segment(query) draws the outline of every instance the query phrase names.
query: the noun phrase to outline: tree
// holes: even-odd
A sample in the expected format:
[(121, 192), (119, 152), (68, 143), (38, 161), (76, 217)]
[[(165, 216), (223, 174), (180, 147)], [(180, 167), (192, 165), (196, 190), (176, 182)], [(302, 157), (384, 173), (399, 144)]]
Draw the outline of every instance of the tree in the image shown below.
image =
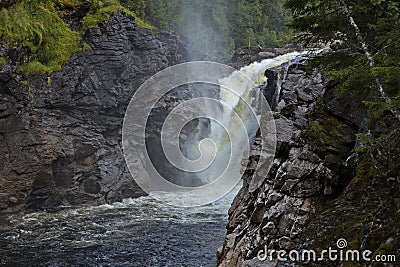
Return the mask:
[[(369, 52), (368, 46), (367, 45), (361, 33), (359, 28), (351, 14), (344, 0), (338, 0), (350, 24), (353, 29), (359, 45), (362, 49), (368, 61), (370, 68), (373, 69), (375, 68), (375, 61), (373, 57)], [(386, 94), (382, 84), (379, 77), (374, 73), (372, 73), (372, 76), (375, 82), (377, 88), (382, 98), (385, 102), (385, 103), (389, 105), (391, 104), (391, 100)], [(391, 109), (391, 111), (395, 116), (397, 118), (400, 120), (400, 117), (395, 110)]]
[(295, 0), (287, 0), (285, 5), (293, 11), (293, 21), (290, 26), (303, 33), (301, 37), (303, 42), (311, 44), (318, 42), (335, 43), (334, 52), (326, 58), (320, 62), (326, 69), (331, 78), (340, 82), (339, 88), (363, 96), (366, 104), (370, 107), (371, 115), (378, 117), (385, 111), (391, 111), (397, 116), (398, 112), (396, 110), (399, 106), (400, 87), (399, 44), (396, 40), (400, 39), (400, 3), (395, 0), (309, 0), (305, 1)]
[(120, 0), (121, 4), (125, 7), (133, 11), (136, 15), (142, 19), (146, 18), (145, 17), (146, 5), (145, 0)]

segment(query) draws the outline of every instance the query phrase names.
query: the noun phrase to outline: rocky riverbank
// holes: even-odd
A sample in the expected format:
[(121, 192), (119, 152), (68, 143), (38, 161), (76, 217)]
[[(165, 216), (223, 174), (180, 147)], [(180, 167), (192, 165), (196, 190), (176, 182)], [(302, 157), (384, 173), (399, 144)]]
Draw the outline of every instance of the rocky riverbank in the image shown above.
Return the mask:
[(156, 32), (140, 28), (135, 23), (134, 18), (118, 12), (97, 28), (89, 29), (82, 39), (90, 45), (90, 49), (73, 55), (69, 63), (65, 64), (60, 72), (55, 72), (48, 77), (43, 75), (32, 75), (25, 81), (16, 70), (27, 58), (27, 51), (21, 47), (7, 48), (3, 47), (0, 51), (1, 55), (7, 58), (7, 64), (0, 66), (0, 166), (0, 210), (10, 211), (57, 207), (61, 205), (94, 204), (110, 203), (129, 197), (136, 197), (144, 194), (133, 180), (126, 167), (121, 148), (121, 134), (122, 122), (125, 110), (135, 91), (127, 88), (138, 88), (145, 80), (166, 67), (188, 60), (187, 52), (183, 43), (173, 34), (166, 32)]
[[(367, 154), (363, 154), (365, 144), (356, 138), (356, 134), (364, 130), (368, 120), (365, 108), (353, 97), (335, 91), (335, 85), (326, 80), (320, 71), (316, 70), (312, 73), (307, 72), (303, 62), (289, 67), (288, 72), (274, 106), (271, 90), (276, 90), (277, 80), (285, 76), (287, 66), (265, 71), (270, 83), (276, 86), (265, 91), (273, 107), (278, 137), (277, 149), (273, 165), (261, 186), (254, 192), (249, 192), (248, 181), (256, 170), (249, 167), (243, 178), (244, 184), (229, 210), (229, 222), (227, 226), (227, 235), (223, 246), (217, 252), (218, 266), (268, 267), (277, 266), (359, 266), (353, 262), (327, 261), (306, 263), (300, 261), (280, 262), (275, 259), (271, 261), (261, 261), (256, 257), (266, 249), (288, 251), (295, 249), (314, 249), (318, 251), (336, 246), (336, 241), (342, 237), (349, 242), (349, 249), (370, 250), (375, 256), (379, 253), (391, 253), (400, 258), (398, 225), (399, 213), (398, 207), (399, 199), (400, 177), (398, 156), (388, 150), (399, 150), (399, 132), (396, 124), (391, 126), (389, 121), (384, 128), (378, 126), (373, 134), (387, 134), (398, 139), (382, 138), (381, 152), (369, 147)], [(253, 150), (250, 166), (256, 166), (260, 141), (256, 139)], [(384, 163), (385, 156), (390, 163)]]

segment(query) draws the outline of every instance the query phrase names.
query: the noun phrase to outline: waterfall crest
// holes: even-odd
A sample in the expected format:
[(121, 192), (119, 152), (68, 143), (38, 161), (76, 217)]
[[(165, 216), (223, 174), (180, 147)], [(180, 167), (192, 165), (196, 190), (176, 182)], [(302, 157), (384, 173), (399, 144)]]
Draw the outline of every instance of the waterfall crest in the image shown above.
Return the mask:
[[(219, 100), (221, 103), (221, 109), (217, 110), (211, 108), (206, 105), (205, 106), (217, 120), (211, 120), (210, 131), (210, 137), (215, 143), (218, 148), (216, 156), (216, 163), (225, 162), (232, 150), (230, 146), (235, 146), (237, 151), (243, 151), (235, 157), (237, 161), (242, 162), (241, 157), (244, 153), (243, 149), (239, 149), (244, 143), (249, 142), (251, 143), (260, 127), (259, 122), (263, 114), (258, 114), (257, 119), (245, 103), (253, 104), (255, 95), (252, 91), (258, 90), (257, 86), (263, 83), (268, 83), (268, 80), (264, 73), (267, 69), (272, 69), (286, 64), (286, 71), (291, 64), (307, 56), (307, 52), (294, 52), (271, 59), (266, 59), (260, 62), (255, 62), (236, 71), (227, 77), (222, 79), (219, 94)], [(203, 183), (208, 183), (215, 179), (216, 174), (221, 173), (220, 169), (224, 167), (219, 164), (216, 164), (205, 172), (197, 173)], [(247, 135), (237, 134), (240, 127), (233, 118), (236, 115), (240, 117), (241, 123), (245, 126)], [(286, 73), (283, 73), (278, 81), (273, 93), (279, 98), (280, 88), (285, 78)], [(229, 128), (226, 132), (220, 125), (228, 125)], [(227, 132), (231, 132), (234, 134), (228, 137)]]

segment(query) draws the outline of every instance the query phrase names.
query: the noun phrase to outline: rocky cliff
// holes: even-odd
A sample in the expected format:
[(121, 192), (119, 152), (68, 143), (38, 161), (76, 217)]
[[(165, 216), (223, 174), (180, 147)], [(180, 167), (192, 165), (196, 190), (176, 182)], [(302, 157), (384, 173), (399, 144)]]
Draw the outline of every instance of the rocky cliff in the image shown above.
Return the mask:
[[(273, 107), (278, 137), (277, 149), (273, 165), (269, 173), (262, 174), (266, 179), (254, 193), (248, 191), (248, 182), (255, 170), (249, 167), (243, 178), (244, 184), (229, 210), (229, 221), (224, 245), (218, 250), (218, 266), (266, 266), (307, 265), (303, 263), (264, 262), (257, 259), (257, 254), (266, 247), (270, 249), (325, 249), (334, 245), (338, 239), (345, 238), (352, 249), (371, 250), (374, 254), (385, 253), (395, 254), (400, 260), (400, 157), (400, 134), (398, 123), (387, 119), (376, 123), (362, 140), (355, 135), (366, 130), (368, 119), (362, 104), (357, 102), (353, 96), (335, 93), (335, 85), (326, 80), (319, 71), (307, 72), (303, 61), (289, 67), (286, 75), (287, 66), (265, 71), (270, 83), (261, 88)], [(0, 56), (8, 60), (0, 67), (0, 211), (48, 208), (71, 205), (108, 203), (143, 194), (127, 170), (121, 149), (121, 130), (124, 113), (129, 101), (137, 88), (148, 78), (160, 70), (188, 59), (187, 51), (177, 37), (167, 32), (157, 32), (139, 28), (131, 17), (118, 13), (97, 28), (89, 29), (83, 37), (83, 41), (90, 45), (90, 49), (74, 54), (62, 70), (49, 76), (33, 75), (26, 79), (18, 74), (17, 67), (27, 61), (28, 53), (24, 47), (0, 47)], [(178, 95), (165, 96), (152, 115), (151, 124), (156, 128), (161, 125), (167, 109), (177, 104), (176, 100), (190, 97), (189, 89)], [(238, 67), (256, 59), (271, 57), (276, 54), (255, 50), (250, 58), (238, 53), (231, 64)], [(318, 262), (314, 266), (356, 266), (354, 262)], [(256, 165), (260, 140), (255, 139), (250, 166)], [(150, 133), (150, 141), (155, 144), (159, 142), (159, 135)], [(282, 76), (286, 76), (279, 93), (275, 89)], [(161, 172), (172, 173), (168, 165)]]
[[(400, 145), (400, 134), (397, 124), (389, 120), (385, 126), (368, 133), (378, 136), (382, 135), (378, 149), (357, 140), (356, 133), (364, 131), (366, 127), (367, 114), (362, 104), (356, 101), (357, 97), (335, 93), (335, 85), (326, 80), (320, 72), (308, 73), (302, 62), (290, 67), (275, 106), (273, 102), (273, 88), (264, 88), (266, 95), (274, 109), (278, 141), (274, 162), (262, 185), (254, 192), (249, 192), (248, 181), (256, 170), (248, 168), (243, 177), (243, 186), (234, 201), (229, 211), (229, 220), (225, 242), (217, 252), (218, 266), (268, 267), (273, 266), (358, 266), (366, 263), (331, 261), (312, 262), (292, 261), (278, 261), (275, 254), (273, 260), (261, 261), (256, 255), (263, 255), (265, 250), (291, 250), (314, 249), (319, 252), (330, 247), (336, 248), (336, 241), (344, 238), (348, 243), (348, 249), (370, 250), (375, 255), (382, 253), (391, 253), (400, 258), (399, 207), (400, 193), (400, 162), (398, 156)], [(287, 66), (265, 71), (270, 84), (276, 84)], [(260, 141), (256, 138), (253, 149), (250, 166), (256, 166)]]
[(0, 210), (10, 211), (24, 209), (53, 208), (61, 205), (96, 204), (118, 201), (123, 198), (138, 196), (144, 194), (133, 180), (126, 167), (121, 148), (121, 130), (123, 117), (127, 106), (136, 89), (147, 79), (157, 72), (167, 67), (187, 60), (186, 48), (175, 36), (167, 32), (156, 32), (140, 28), (135, 23), (133, 17), (118, 12), (97, 28), (89, 29), (82, 38), (90, 45), (90, 49), (73, 55), (69, 63), (65, 64), (60, 72), (53, 73), (48, 77), (41, 75), (32, 75), (25, 82), (15, 69), (27, 59), (27, 52), (23, 47), (1, 48), (0, 52), (1, 56), (7, 58), (7, 64), (0, 66), (0, 206)]

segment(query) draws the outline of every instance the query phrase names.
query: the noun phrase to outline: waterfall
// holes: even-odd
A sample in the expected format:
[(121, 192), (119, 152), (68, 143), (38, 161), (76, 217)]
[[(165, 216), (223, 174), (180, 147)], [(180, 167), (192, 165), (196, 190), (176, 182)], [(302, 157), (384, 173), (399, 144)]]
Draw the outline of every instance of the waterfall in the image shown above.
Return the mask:
[[(179, 64), (158, 73), (148, 80), (137, 90), (128, 107), (124, 121), (123, 134), (124, 155), (130, 172), (142, 189), (160, 200), (174, 205), (195, 206), (213, 202), (226, 194), (237, 185), (246, 169), (254, 138), (259, 130), (261, 138), (261, 148), (256, 171), (249, 182), (250, 191), (257, 189), (262, 182), (272, 163), (275, 151), (276, 139), (275, 126), (272, 113), (266, 100), (258, 85), (269, 82), (264, 74), (267, 69), (272, 69), (285, 65), (285, 70), (276, 82), (276, 86), (270, 88), (276, 96), (276, 103), (279, 99), (280, 88), (290, 65), (306, 58), (309, 52), (295, 52), (254, 63), (237, 70), (222, 64), (200, 61)], [(154, 150), (155, 158), (161, 157), (158, 151), (162, 151), (164, 157), (158, 164), (165, 162), (172, 166), (166, 170), (177, 169), (169, 179), (162, 176), (149, 158), (145, 139), (146, 121), (154, 105), (172, 89), (183, 85), (187, 86), (184, 91), (191, 95), (191, 99), (180, 99), (176, 106), (172, 106), (166, 118), (162, 120), (161, 141), (162, 150)], [(193, 128), (193, 121), (198, 125)], [(157, 120), (156, 116), (150, 119)], [(192, 126), (185, 129), (188, 124)]]
[[(219, 110), (214, 109), (205, 105), (208, 112), (212, 117), (219, 118), (216, 120), (211, 120), (210, 138), (214, 141), (218, 149), (214, 164), (207, 170), (197, 174), (201, 179), (203, 183), (211, 183), (226, 165), (220, 163), (226, 162), (232, 150), (241, 152), (233, 159), (237, 162), (242, 162), (243, 149), (239, 149), (246, 141), (251, 143), (259, 129), (258, 121), (253, 115), (249, 109), (245, 107), (245, 103), (252, 103), (254, 95), (250, 92), (262, 83), (268, 83), (267, 79), (264, 74), (267, 69), (271, 69), (286, 64), (284, 73), (280, 76), (275, 89), (279, 99), (281, 85), (286, 77), (288, 69), (291, 63), (303, 59), (307, 52), (293, 52), (271, 59), (266, 59), (260, 62), (256, 62), (244, 67), (234, 72), (229, 76), (221, 80), (219, 100), (223, 104)], [(240, 134), (239, 127), (233, 118), (235, 113), (239, 116), (247, 131), (246, 135)], [(219, 125), (229, 125), (226, 131)], [(233, 133), (228, 141), (227, 131)], [(230, 175), (240, 176), (240, 173)], [(198, 143), (193, 146), (197, 147)]]

